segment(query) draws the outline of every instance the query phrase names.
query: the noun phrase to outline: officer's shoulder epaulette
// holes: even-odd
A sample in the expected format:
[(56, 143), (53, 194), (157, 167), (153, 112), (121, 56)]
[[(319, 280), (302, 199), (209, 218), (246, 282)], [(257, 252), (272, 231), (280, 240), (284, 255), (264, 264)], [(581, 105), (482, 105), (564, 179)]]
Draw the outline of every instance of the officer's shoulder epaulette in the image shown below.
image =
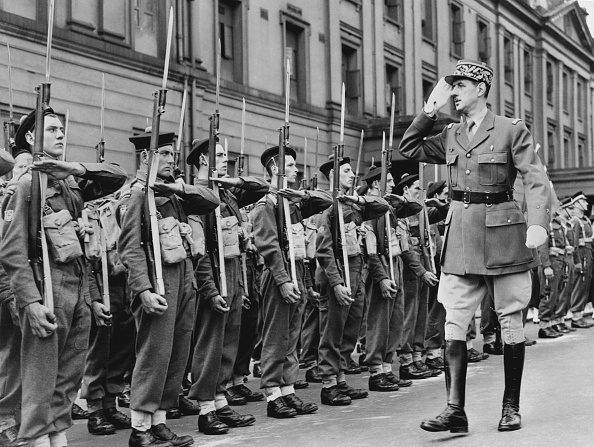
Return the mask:
[(516, 118), (512, 121), (512, 125), (515, 125), (522, 121), (522, 119), (520, 118)]

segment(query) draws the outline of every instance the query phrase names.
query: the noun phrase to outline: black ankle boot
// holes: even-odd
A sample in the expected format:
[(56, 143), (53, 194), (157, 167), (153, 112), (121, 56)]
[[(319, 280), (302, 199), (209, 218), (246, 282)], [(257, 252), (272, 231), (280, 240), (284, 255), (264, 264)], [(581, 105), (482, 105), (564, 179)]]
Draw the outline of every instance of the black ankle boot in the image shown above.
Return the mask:
[(504, 349), (504, 360), (505, 388), (503, 400), (502, 417), (498, 426), (498, 431), (511, 431), (521, 429), (521, 418), (519, 411), (520, 392), (525, 354), (525, 342), (512, 345), (505, 344)]
[(444, 352), (444, 366), (447, 396), (447, 406), (445, 410), (435, 418), (424, 420), (421, 424), (422, 429), (433, 432), (449, 431), (453, 433), (464, 433), (468, 432), (468, 421), (464, 411), (465, 399), (465, 391), (466, 375), (468, 359), (466, 345), (466, 341), (454, 340), (447, 340)]

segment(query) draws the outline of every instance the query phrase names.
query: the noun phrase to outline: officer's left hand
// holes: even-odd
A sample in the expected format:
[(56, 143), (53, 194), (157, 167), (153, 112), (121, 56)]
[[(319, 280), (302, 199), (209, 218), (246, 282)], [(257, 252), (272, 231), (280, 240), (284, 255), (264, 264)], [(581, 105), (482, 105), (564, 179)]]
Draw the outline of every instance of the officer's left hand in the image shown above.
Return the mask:
[(307, 195), (306, 192), (289, 188), (285, 188), (280, 190), (277, 193), (294, 203), (298, 203), (304, 199), (305, 199)]
[(527, 228), (526, 242), (525, 244), (527, 248), (533, 249), (537, 248), (547, 242), (547, 230), (543, 227), (539, 225), (532, 225)]
[(47, 158), (42, 159), (42, 160), (34, 162), (32, 168), (35, 171), (46, 173), (51, 177), (58, 180), (62, 180), (72, 175), (80, 177), (86, 173), (86, 169), (79, 162), (69, 162)]
[(428, 285), (433, 287), (434, 286), (439, 282), (439, 280), (435, 274), (429, 271), (426, 271), (422, 276), (422, 280)]
[(183, 193), (183, 183), (172, 182), (174, 183), (155, 182), (152, 188), (156, 193), (160, 193), (166, 195), (176, 194), (179, 195)]
[(217, 182), (219, 186), (225, 189), (231, 188), (234, 187), (241, 187), (244, 183), (244, 182), (241, 178), (223, 177), (218, 177), (216, 178), (210, 177), (209, 180)]
[(99, 301), (93, 301), (92, 306), (93, 314), (95, 319), (96, 325), (102, 327), (111, 326), (112, 318), (110, 311), (104, 304)]

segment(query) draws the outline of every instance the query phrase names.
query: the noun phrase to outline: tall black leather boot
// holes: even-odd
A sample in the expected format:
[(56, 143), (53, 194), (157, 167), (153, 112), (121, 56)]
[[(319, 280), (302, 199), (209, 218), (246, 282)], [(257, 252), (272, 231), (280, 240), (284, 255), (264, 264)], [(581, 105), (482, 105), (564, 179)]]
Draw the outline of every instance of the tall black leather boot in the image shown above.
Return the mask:
[(512, 345), (504, 344), (504, 360), (505, 388), (503, 400), (502, 417), (498, 426), (498, 431), (511, 431), (521, 429), (521, 417), (519, 413), (520, 390), (525, 356), (525, 342)]
[(465, 391), (466, 375), (468, 359), (467, 354), (466, 341), (456, 340), (446, 340), (446, 346), (444, 352), (445, 375), (447, 396), (447, 406), (445, 410), (435, 418), (424, 420), (421, 424), (421, 428), (427, 431), (434, 432), (449, 431), (453, 433), (464, 433), (468, 432), (468, 421), (464, 411), (465, 399)]

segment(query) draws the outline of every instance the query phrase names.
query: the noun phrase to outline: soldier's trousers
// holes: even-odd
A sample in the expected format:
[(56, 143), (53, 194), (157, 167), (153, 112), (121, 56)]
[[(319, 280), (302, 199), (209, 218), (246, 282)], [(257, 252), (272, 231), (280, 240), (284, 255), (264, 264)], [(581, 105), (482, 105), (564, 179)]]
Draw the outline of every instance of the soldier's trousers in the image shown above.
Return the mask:
[(165, 286), (165, 297), (169, 308), (161, 315), (149, 315), (143, 309), (138, 296), (133, 298), (131, 305), (137, 329), (135, 349), (136, 353), (136, 361), (132, 375), (130, 409), (151, 414), (160, 409), (166, 410), (177, 406), (180, 387), (189, 353), (195, 314), (196, 291), (191, 260), (187, 259), (175, 265), (163, 265), (163, 275)]
[(350, 305), (344, 306), (339, 303), (335, 297), (333, 288), (329, 285), (323, 272), (320, 272), (321, 295), (327, 297), (327, 306), (320, 312), (326, 312), (326, 316), (321, 318), (324, 322), (321, 332), (319, 348), (319, 362), (318, 369), (322, 377), (326, 378), (334, 376), (347, 369), (350, 362), (350, 356), (354, 349), (356, 344), (363, 314), (364, 292), (361, 282), (362, 256), (349, 257), (350, 286), (351, 296), (355, 299)]
[(51, 264), (51, 273), (53, 286), (54, 308), (57, 330), (45, 339), (34, 336), (24, 309), (19, 310), (22, 337), (21, 352), (22, 404), (19, 437), (26, 439), (36, 438), (49, 433), (63, 431), (72, 426), (71, 407), (76, 398), (82, 377), (85, 356), (88, 348), (91, 313), (86, 268), (81, 259), (67, 264)]
[(0, 305), (0, 428), (5, 428), (2, 423), (5, 421), (9, 422), (8, 426), (19, 424), (20, 420), (21, 398), (21, 380), (20, 361), (21, 339), (21, 331), (18, 321), (18, 315), (14, 306), (14, 302), (6, 301)]
[(268, 269), (263, 270), (261, 285), (263, 325), (262, 334), (261, 368), (262, 368), (261, 388), (277, 387), (294, 384), (297, 379), (299, 369), (297, 347), (302, 319), (302, 303), (305, 293), (305, 289), (303, 280), (304, 270), (303, 262), (297, 260), (296, 265), (301, 300), (292, 304), (286, 303), (282, 297), (272, 275)]
[(241, 271), (240, 258), (226, 259), (225, 264), (227, 279), (227, 295), (226, 300), (229, 310), (225, 313), (220, 313), (212, 309), (210, 300), (200, 297), (200, 302), (198, 308), (197, 340), (192, 361), (192, 379), (193, 383), (189, 393), (189, 397), (200, 401), (214, 401), (216, 394), (224, 394), (226, 387), (226, 382), (232, 378), (234, 366), (238, 350), (242, 311), (242, 302), (243, 290), (241, 284)]
[(425, 348), (425, 337), (427, 322), (429, 288), (426, 283), (416, 276), (405, 266), (404, 271), (404, 313), (403, 344), (400, 349), (401, 353), (423, 352)]
[(481, 302), (481, 331), (486, 343), (499, 339), (499, 335), (501, 330), (499, 320), (495, 311), (495, 307), (492, 295), (487, 294)]
[(370, 366), (377, 366), (383, 363), (392, 363), (395, 351), (400, 348), (403, 339), (402, 326), (404, 318), (404, 301), (402, 287), (402, 261), (400, 257), (394, 257), (394, 271), (398, 277), (395, 282), (399, 290), (395, 298), (387, 299), (383, 298), (378, 284), (369, 275), (365, 284), (365, 291), (368, 308), (367, 315), (366, 350), (365, 363)]
[(132, 367), (134, 358), (134, 343), (135, 333), (134, 320), (126, 307), (126, 278), (124, 274), (114, 277), (110, 277), (109, 287), (110, 297), (110, 309), (112, 317), (112, 326), (98, 327), (92, 318), (92, 323), (89, 347), (86, 359), (81, 393), (81, 397), (90, 401), (111, 398), (115, 403), (115, 397), (123, 391), (125, 373)]
[(554, 319), (557, 321), (563, 321), (569, 310), (571, 305), (571, 296), (574, 284), (579, 278), (579, 272), (575, 268), (573, 256), (568, 256), (564, 259), (567, 264), (566, 270), (567, 272), (567, 281), (560, 294), (554, 314)]
[(586, 246), (579, 247), (579, 257), (582, 261), (583, 274), (581, 276), (578, 272), (571, 294), (571, 305), (570, 309), (572, 313), (582, 313), (588, 300), (589, 294), (589, 288), (592, 277), (592, 264), (593, 260), (592, 255), (592, 251), (587, 242)]
[[(546, 324), (555, 320), (555, 314), (561, 292), (563, 272), (565, 268), (564, 256), (555, 256), (551, 255), (550, 258), (551, 267), (555, 275), (549, 280), (549, 291), (548, 296), (544, 293), (541, 294), (541, 299), (539, 305), (539, 318), (541, 322), (541, 326), (545, 326)], [(542, 268), (539, 273), (542, 292), (544, 292), (546, 281)]]
[(426, 349), (439, 349), (445, 344), (445, 317), (446, 313), (443, 304), (437, 300), (437, 286), (429, 288), (428, 316), (427, 321), (427, 325), (425, 337), (425, 345)]
[(249, 287), (250, 309), (242, 309), (241, 314), (241, 319), (239, 341), (235, 363), (233, 370), (234, 376), (246, 376), (250, 374), (249, 368), (251, 359), (258, 336), (258, 323), (260, 311), (260, 305), (259, 280), (259, 275), (257, 275), (256, 267), (248, 261), (247, 276)]
[(308, 298), (305, 308), (302, 325), (300, 343), (301, 341), (301, 351), (300, 362), (304, 363), (309, 367), (318, 364), (318, 349), (320, 341), (321, 327), (321, 320), (319, 303), (312, 303)]

